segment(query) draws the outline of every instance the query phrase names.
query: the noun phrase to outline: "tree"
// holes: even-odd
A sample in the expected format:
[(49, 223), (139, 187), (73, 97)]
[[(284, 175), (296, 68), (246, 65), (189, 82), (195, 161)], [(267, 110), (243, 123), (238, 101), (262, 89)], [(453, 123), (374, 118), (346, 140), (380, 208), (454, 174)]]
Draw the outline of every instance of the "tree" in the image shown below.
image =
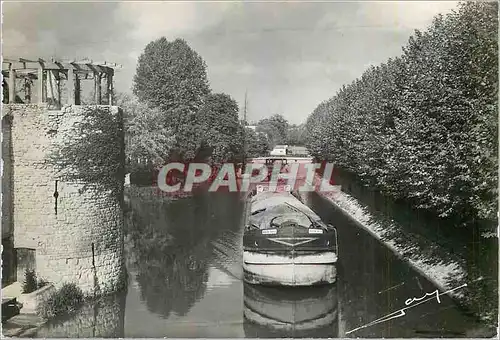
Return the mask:
[(259, 157), (267, 155), (271, 149), (269, 141), (266, 134), (261, 132), (255, 132), (253, 129), (247, 128), (245, 132), (245, 151), (246, 157)]
[(127, 94), (116, 94), (116, 103), (124, 110), (124, 124), (125, 128), (126, 154), (127, 158), (134, 163), (143, 160), (155, 161), (162, 163), (166, 161), (174, 142), (174, 136), (170, 129), (166, 127), (159, 109), (149, 107), (144, 103), (139, 102), (136, 98)]
[(290, 145), (294, 145), (301, 146), (305, 145), (304, 136), (304, 124), (298, 125), (293, 124), (288, 127), (287, 133), (286, 144)]
[(210, 92), (206, 70), (206, 64), (198, 54), (190, 48), (184, 40), (180, 39), (170, 42), (163, 37), (149, 43), (139, 58), (133, 86), (133, 91), (141, 102), (147, 103), (149, 107), (156, 108), (161, 112), (165, 126), (171, 130), (175, 137), (175, 141), (171, 150), (171, 157), (183, 160), (191, 160), (198, 154), (201, 143), (201, 136), (202, 128), (197, 122), (196, 114), (202, 106), (204, 99)]
[(428, 210), (442, 217), (454, 217), (459, 224), (472, 225), (479, 219), (495, 220), (497, 207), (498, 132), (497, 125), (498, 99), (498, 4), (489, 2), (468, 2), (460, 4), (459, 9), (445, 16), (438, 15), (426, 31), (416, 31), (404, 47), (402, 56), (367, 70), (361, 77), (337, 92), (335, 96), (319, 105), (308, 118), (305, 126), (307, 147), (316, 158), (333, 161), (338, 167), (355, 174), (365, 182), (391, 196), (409, 201), (415, 207)]
[(265, 118), (261, 120), (257, 123), (256, 131), (265, 133), (273, 146), (279, 144), (284, 144), (287, 138), (288, 122), (282, 115), (276, 114), (269, 118)]
[(202, 58), (182, 39), (177, 39), (172, 42), (167, 41), (165, 36), (149, 43), (139, 58), (133, 85), (133, 92), (137, 95), (138, 99), (160, 109), (165, 113), (181, 107), (186, 107), (191, 111), (196, 112), (201, 106), (204, 96), (210, 93), (206, 71), (206, 65)]
[(211, 94), (206, 97), (204, 104), (197, 115), (198, 124), (203, 127), (203, 138), (202, 145), (206, 148), (210, 149), (210, 157), (211, 161), (217, 164), (230, 160), (234, 162), (241, 153), (243, 146), (242, 133), (238, 119), (238, 106), (235, 100), (226, 94)]

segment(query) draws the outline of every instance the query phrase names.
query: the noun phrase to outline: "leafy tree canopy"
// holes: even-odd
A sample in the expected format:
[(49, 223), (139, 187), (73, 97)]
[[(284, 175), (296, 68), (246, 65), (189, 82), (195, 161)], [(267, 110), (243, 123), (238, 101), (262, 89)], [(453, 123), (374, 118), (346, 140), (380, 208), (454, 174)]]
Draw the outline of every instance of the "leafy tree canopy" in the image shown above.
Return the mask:
[(241, 126), (238, 119), (238, 106), (235, 100), (226, 94), (212, 94), (207, 96), (204, 103), (197, 116), (197, 121), (203, 128), (203, 145), (211, 149), (211, 160), (215, 163), (219, 164), (227, 160), (235, 160), (241, 153), (243, 141)]
[(123, 110), (124, 116), (126, 151), (126, 155), (129, 161), (137, 162), (143, 160), (153, 160), (159, 163), (163, 163), (166, 159), (173, 145), (175, 138), (170, 128), (166, 126), (162, 118), (162, 114), (159, 109), (149, 107), (144, 103), (139, 102), (136, 97), (126, 94), (120, 93), (116, 95), (116, 102)]
[(459, 217), (464, 224), (480, 220), (496, 220), (497, 207), (498, 131), (497, 127), (498, 95), (498, 2), (468, 2), (460, 4), (457, 10), (445, 16), (438, 15), (425, 32), (416, 31), (403, 49), (403, 54), (381, 65), (369, 68), (361, 77), (339, 90), (335, 96), (319, 105), (309, 117), (305, 127), (307, 147), (314, 156), (320, 159), (333, 161), (338, 167), (355, 174), (365, 182), (391, 196), (411, 201), (416, 207), (432, 211), (442, 217), (452, 216)]
[(247, 128), (245, 132), (245, 152), (247, 157), (259, 157), (267, 155), (271, 149), (270, 141), (265, 133), (261, 132), (256, 132), (252, 129)]
[(265, 118), (261, 120), (257, 123), (256, 131), (265, 133), (273, 146), (279, 144), (283, 144), (287, 141), (288, 122), (283, 116), (279, 114), (275, 114), (269, 118)]
[(133, 86), (133, 91), (137, 96), (140, 102), (144, 102), (150, 107), (157, 108), (161, 114), (163, 121), (163, 126), (171, 131), (174, 137), (169, 157), (185, 161), (194, 160), (201, 148), (203, 127), (199, 124), (196, 115), (202, 106), (205, 98), (210, 92), (206, 70), (206, 65), (202, 58), (181, 39), (177, 39), (171, 42), (163, 37), (149, 43), (139, 58)]
[(163, 37), (149, 43), (139, 58), (133, 85), (133, 92), (137, 95), (138, 99), (160, 109), (165, 113), (178, 108), (186, 108), (190, 111), (197, 111), (200, 107), (204, 98), (210, 91), (206, 70), (206, 65), (202, 58), (182, 39), (177, 39), (171, 42)]

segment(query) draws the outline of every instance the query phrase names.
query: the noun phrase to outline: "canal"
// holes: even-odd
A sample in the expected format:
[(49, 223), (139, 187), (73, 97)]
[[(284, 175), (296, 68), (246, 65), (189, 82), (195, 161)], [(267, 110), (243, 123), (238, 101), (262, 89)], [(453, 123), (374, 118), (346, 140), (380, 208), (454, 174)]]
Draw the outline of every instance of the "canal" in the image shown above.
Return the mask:
[(352, 332), (350, 331), (404, 308), (406, 299), (419, 298), (436, 290), (431, 283), (393, 255), (388, 249), (313, 192), (307, 203), (327, 222), (338, 228), (340, 256), (338, 283), (330, 287), (287, 289), (265, 288), (246, 285), (242, 281), (242, 247), (243, 205), (236, 194), (220, 193), (206, 194), (174, 201), (153, 195), (132, 195), (127, 203), (126, 222), (126, 260), (129, 277), (128, 291), (83, 307), (76, 315), (51, 321), (38, 332), (37, 337), (162, 337), (186, 338), (203, 337), (323, 337), (471, 337), (479, 326), (446, 296), (440, 296), (440, 302), (434, 299), (406, 310), (403, 316)]

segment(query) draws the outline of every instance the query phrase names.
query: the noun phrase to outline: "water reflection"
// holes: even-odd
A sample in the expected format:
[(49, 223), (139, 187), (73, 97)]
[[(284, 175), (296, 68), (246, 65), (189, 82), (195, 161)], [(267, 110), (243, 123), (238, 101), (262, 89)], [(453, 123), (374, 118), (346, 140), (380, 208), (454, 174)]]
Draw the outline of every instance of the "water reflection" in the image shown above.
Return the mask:
[(337, 285), (332, 285), (319, 287), (299, 288), (267, 287), (244, 284), (244, 329), (246, 337), (306, 337), (321, 338), (338, 337), (338, 305)]
[[(344, 245), (339, 264), (338, 282), (332, 286), (308, 288), (277, 288), (243, 285), (241, 279), (242, 203), (238, 198), (227, 193), (204, 195), (176, 201), (167, 200), (152, 194), (146, 195), (136, 193), (129, 196), (126, 224), (127, 231), (126, 252), (127, 267), (130, 279), (126, 303), (124, 294), (112, 297), (98, 305), (89, 304), (72, 317), (51, 321), (38, 332), (37, 337), (90, 337), (175, 338), (298, 337), (333, 338), (345, 336), (346, 332), (402, 308), (406, 299), (434, 291), (435, 287), (397, 258), (377, 241), (323, 201), (313, 197), (310, 204), (326, 221), (339, 227), (339, 245)], [(420, 305), (410, 311), (403, 317), (347, 334), (348, 337), (430, 337), (445, 336), (454, 337), (472, 334), (477, 325), (457, 309), (448, 297), (442, 295), (440, 304), (434, 301)]]
[(130, 209), (128, 213), (128, 228), (129, 270), (137, 281), (142, 298), (149, 311), (167, 318), (173, 313), (178, 316), (185, 316), (196, 302), (204, 296), (207, 288), (208, 270), (213, 259), (212, 243), (218, 238), (221, 233), (229, 230), (236, 231), (240, 228), (242, 204), (236, 197), (225, 193), (221, 194), (201, 195), (188, 199), (174, 201), (162, 200), (157, 197), (150, 199), (130, 200)]
[(125, 294), (121, 293), (104, 297), (90, 303), (87, 303), (74, 314), (53, 319), (39, 329), (35, 337), (46, 338), (70, 338), (81, 337), (88, 338), (92, 337), (109, 338), (124, 338)]
[(461, 310), (449, 296), (442, 295), (439, 302), (432, 299), (406, 311), (404, 316), (369, 326), (350, 333), (349, 331), (368, 324), (391, 313), (396, 313), (406, 306), (407, 299), (423, 296), (438, 289), (431, 282), (411, 268), (406, 262), (396, 257), (391, 250), (383, 245), (366, 231), (361, 229), (338, 209), (315, 193), (311, 193), (308, 198), (309, 205), (325, 222), (334, 224), (338, 228), (339, 236), (339, 244), (342, 256), (339, 257), (339, 272), (337, 284), (342, 301), (346, 302), (342, 304), (341, 331), (347, 332), (346, 337), (372, 338), (377, 337), (406, 337), (410, 338), (433, 337), (446, 337), (453, 338), (466, 336), (468, 330), (477, 327), (476, 321)]

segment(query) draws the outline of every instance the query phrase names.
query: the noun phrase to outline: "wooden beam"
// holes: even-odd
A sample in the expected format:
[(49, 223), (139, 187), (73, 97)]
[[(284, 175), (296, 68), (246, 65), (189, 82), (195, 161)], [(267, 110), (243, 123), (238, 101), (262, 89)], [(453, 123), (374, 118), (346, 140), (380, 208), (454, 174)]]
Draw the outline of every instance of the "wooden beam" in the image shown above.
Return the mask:
[[(31, 61), (27, 62), (12, 61), (13, 69), (33, 69), (35, 70), (39, 68), (41, 63), (42, 65), (44, 69), (53, 70), (61, 70), (74, 69), (81, 73), (85, 72), (89, 72), (91, 73), (97, 71), (104, 73), (109, 73), (114, 69), (108, 66), (104, 66), (89, 64), (70, 63), (54, 62), (43, 62), (43, 63)], [(9, 64), (4, 61), (1, 68), (7, 71), (9, 66), (3, 64)]]
[(25, 78), (32, 79), (38, 79), (37, 74), (29, 73), (19, 73), (19, 71), (15, 71), (16, 73), (16, 79), (27, 79)]
[(57, 70), (50, 70), (50, 72), (55, 76), (53, 77), (57, 80), (60, 80), (61, 76), (59, 75), (61, 75), (61, 71)]
[(57, 65), (60, 69), (64, 69), (64, 64), (63, 66), (62, 62), (58, 61), (54, 61), (54, 64)]
[(39, 62), (39, 61), (24, 59), (26, 58), (19, 58), (19, 62), (26, 63), (30, 62), (31, 63), (35, 63)]
[(68, 104), (73, 105), (75, 104), (75, 84), (74, 73), (73, 69), (68, 69), (67, 85), (68, 95)]
[(15, 103), (16, 93), (15, 87), (16, 83), (15, 84), (16, 75), (15, 71), (12, 66), (12, 64), (11, 64), (9, 72), (9, 82), (8, 86), (9, 92), (9, 103)]

